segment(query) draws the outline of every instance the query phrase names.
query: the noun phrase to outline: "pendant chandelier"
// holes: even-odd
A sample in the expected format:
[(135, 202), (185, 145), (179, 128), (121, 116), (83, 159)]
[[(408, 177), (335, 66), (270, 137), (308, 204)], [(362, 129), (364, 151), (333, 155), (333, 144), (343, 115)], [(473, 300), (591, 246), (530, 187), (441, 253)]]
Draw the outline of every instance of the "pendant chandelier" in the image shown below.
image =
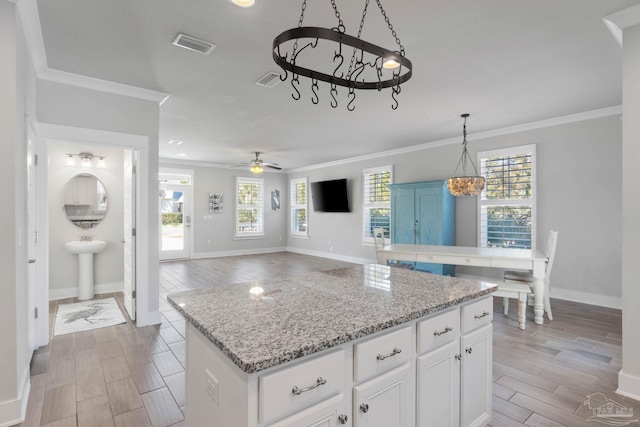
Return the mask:
[[(470, 114), (463, 114), (460, 116), (464, 119), (463, 130), (463, 148), (461, 157), (454, 173), (454, 177), (447, 179), (447, 188), (452, 195), (457, 197), (462, 196), (476, 196), (482, 191), (485, 185), (485, 179), (481, 176), (479, 176), (476, 168), (468, 152), (467, 145), (466, 121)], [(471, 163), (475, 175), (471, 176), (467, 175), (467, 163)], [(462, 176), (457, 176), (458, 170), (462, 164)]]
[(332, 28), (312, 27), (303, 26), (307, 0), (303, 0), (298, 27), (287, 30), (278, 35), (273, 42), (273, 59), (285, 72), (280, 77), (281, 81), (286, 81), (291, 73), (292, 96), (296, 101), (301, 98), (299, 76), (311, 78), (312, 104), (319, 104), (318, 81), (329, 83), (330, 106), (334, 108), (338, 106), (338, 86), (347, 88), (348, 94), (347, 109), (352, 112), (355, 108), (356, 89), (374, 89), (380, 91), (386, 88), (391, 88), (392, 106), (393, 111), (399, 107), (397, 97), (401, 91), (401, 84), (410, 79), (412, 72), (412, 62), (405, 57), (405, 50), (386, 13), (381, 4), (380, 0), (376, 0), (377, 5), (397, 46), (397, 50), (393, 51), (380, 47), (361, 39), (369, 2), (366, 0), (358, 32), (356, 37), (346, 34), (346, 29), (334, 0), (329, 0), (337, 20), (337, 26)]

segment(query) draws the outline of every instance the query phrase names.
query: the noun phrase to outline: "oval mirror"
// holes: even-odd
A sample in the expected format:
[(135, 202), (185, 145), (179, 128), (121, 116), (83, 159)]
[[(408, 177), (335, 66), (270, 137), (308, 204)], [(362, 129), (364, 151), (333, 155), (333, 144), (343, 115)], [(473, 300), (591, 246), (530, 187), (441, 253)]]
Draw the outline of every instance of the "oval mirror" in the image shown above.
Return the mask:
[(97, 226), (106, 214), (108, 205), (105, 187), (97, 177), (91, 174), (84, 173), (76, 175), (70, 179), (64, 187), (63, 202), (65, 213), (70, 222), (81, 229), (89, 229)]

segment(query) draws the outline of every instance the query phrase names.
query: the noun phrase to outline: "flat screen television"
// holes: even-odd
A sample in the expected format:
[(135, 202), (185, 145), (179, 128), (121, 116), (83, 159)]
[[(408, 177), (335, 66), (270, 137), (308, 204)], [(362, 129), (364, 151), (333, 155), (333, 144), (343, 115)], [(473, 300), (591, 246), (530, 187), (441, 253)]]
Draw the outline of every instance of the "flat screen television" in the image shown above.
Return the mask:
[(338, 179), (336, 180), (313, 182), (312, 181), (311, 186), (313, 206), (315, 212), (350, 212), (347, 187), (347, 179)]

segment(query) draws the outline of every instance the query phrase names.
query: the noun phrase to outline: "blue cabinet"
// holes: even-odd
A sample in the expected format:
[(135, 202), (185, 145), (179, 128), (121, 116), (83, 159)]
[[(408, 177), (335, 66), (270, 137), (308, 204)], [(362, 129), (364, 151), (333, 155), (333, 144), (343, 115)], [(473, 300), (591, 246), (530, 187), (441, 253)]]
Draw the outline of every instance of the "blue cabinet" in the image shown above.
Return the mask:
[[(446, 187), (446, 181), (429, 181), (425, 182), (394, 184), (389, 185), (391, 192), (391, 225), (390, 235), (391, 243), (406, 244), (439, 245), (455, 246), (455, 200)], [(443, 275), (455, 275), (455, 266), (449, 265), (422, 263), (416, 263), (416, 269)]]

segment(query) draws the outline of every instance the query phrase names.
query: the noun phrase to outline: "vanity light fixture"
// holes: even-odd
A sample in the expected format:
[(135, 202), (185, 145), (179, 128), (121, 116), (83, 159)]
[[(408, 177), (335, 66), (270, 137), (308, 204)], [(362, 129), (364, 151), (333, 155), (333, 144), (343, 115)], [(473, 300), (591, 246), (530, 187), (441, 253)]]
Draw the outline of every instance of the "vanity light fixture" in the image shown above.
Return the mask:
[[(462, 196), (476, 196), (482, 191), (485, 185), (485, 179), (478, 174), (476, 167), (469, 154), (467, 148), (467, 142), (466, 121), (470, 114), (463, 114), (460, 116), (464, 119), (463, 130), (463, 147), (462, 154), (455, 171), (454, 172), (454, 177), (447, 179), (447, 188), (452, 195), (457, 197)], [(473, 168), (475, 175), (471, 176), (467, 176), (467, 163), (470, 162)], [(462, 176), (456, 176), (459, 166), (462, 165)]]
[(96, 158), (97, 160), (96, 168), (106, 168), (106, 156), (97, 155), (87, 152), (83, 152), (75, 154), (66, 153), (66, 166), (77, 166), (76, 158), (80, 159), (80, 165), (83, 167), (93, 167), (93, 159)]

